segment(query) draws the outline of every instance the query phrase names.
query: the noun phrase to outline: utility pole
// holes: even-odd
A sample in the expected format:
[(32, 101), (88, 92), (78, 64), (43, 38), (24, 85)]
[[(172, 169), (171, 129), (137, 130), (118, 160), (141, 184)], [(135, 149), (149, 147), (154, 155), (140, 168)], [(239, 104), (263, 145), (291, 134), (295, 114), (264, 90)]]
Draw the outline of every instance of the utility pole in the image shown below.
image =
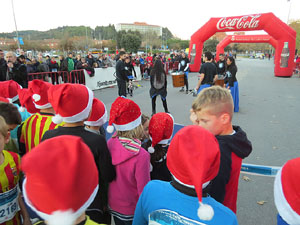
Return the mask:
[(13, 0), (11, 0), (12, 7), (14, 20), (16, 33), (17, 39), (18, 50), (19, 49), (20, 49), (19, 37), (17, 28), (16, 17), (15, 19), (14, 5)]
[(88, 38), (87, 29), (87, 25), (86, 27), (86, 49), (88, 49)]
[(291, 4), (292, 0), (288, 0), (289, 4), (289, 9), (287, 21), (287, 26), (289, 22), (290, 13), (291, 9)]

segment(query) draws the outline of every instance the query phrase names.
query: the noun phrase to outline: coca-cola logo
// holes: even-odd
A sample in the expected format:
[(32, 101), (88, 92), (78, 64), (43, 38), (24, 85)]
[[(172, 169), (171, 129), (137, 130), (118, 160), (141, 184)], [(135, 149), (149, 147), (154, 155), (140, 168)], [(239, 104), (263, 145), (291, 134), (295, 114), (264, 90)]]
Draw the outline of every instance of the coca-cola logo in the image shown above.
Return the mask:
[(228, 29), (232, 30), (245, 29), (253, 29), (258, 27), (259, 25), (260, 20), (257, 19), (262, 15), (246, 15), (248, 16), (244, 16), (236, 18), (227, 18), (225, 17), (220, 19), (216, 25), (218, 30), (223, 30)]

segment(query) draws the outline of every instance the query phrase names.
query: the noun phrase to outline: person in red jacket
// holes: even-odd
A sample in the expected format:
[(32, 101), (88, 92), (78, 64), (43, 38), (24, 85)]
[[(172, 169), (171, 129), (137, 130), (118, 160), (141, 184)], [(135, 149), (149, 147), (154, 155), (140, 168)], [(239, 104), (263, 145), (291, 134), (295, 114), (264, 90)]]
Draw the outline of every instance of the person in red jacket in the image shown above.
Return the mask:
[(193, 103), (190, 118), (193, 123), (201, 126), (208, 130), (215, 135), (220, 145), (221, 159), (219, 172), (215, 179), (211, 183), (209, 193), (213, 198), (226, 206), (236, 213), (236, 207), (238, 187), (239, 177), (242, 163), (242, 159), (246, 158), (251, 153), (252, 149), (251, 143), (248, 139), (246, 133), (238, 126), (232, 126), (233, 108), (233, 100), (229, 90), (218, 86), (214, 86), (202, 90)]

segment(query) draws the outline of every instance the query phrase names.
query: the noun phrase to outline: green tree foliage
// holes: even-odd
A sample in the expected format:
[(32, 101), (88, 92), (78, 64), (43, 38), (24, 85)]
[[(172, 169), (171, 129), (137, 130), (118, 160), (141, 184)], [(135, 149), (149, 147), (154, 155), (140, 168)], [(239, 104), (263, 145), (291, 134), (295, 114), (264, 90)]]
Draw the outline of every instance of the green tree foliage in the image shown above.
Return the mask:
[(216, 52), (216, 47), (218, 44), (219, 43), (217, 39), (213, 38), (212, 39), (208, 39), (208, 40), (204, 42), (203, 51), (204, 52), (208, 51), (212, 52)]
[(296, 41), (296, 47), (298, 50), (299, 52), (300, 50), (300, 20), (294, 20), (296, 21), (292, 21), (289, 25), (291, 27), (297, 32)]
[(108, 26), (97, 26), (95, 29), (95, 38), (101, 40), (116, 40), (117, 34), (116, 30), (114, 25), (109, 24)]
[(166, 27), (165, 27), (163, 28), (162, 29), (163, 39), (166, 40), (172, 39), (173, 37), (173, 35), (170, 30)]
[(167, 44), (169, 49), (178, 50), (186, 50), (184, 49), (189, 48), (189, 40), (183, 40), (176, 38), (172, 38), (167, 41)]
[(137, 52), (137, 51), (141, 45), (141, 38), (139, 36), (132, 33), (127, 33), (123, 35), (121, 39), (121, 45), (126, 51), (131, 52)]

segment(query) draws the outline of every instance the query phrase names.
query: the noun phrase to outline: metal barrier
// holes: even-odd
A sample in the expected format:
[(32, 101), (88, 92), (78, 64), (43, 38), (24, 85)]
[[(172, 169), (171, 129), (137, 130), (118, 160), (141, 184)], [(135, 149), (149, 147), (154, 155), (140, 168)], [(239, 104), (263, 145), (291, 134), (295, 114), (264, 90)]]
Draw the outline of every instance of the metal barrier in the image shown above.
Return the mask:
[(82, 70), (74, 70), (70, 72), (69, 77), (69, 81), (72, 83), (76, 83), (83, 84), (87, 83), (85, 81), (85, 76), (83, 68)]
[(53, 84), (58, 84), (63, 83), (61, 82), (68, 83), (69, 81), (69, 75), (67, 71), (60, 71), (56, 72), (47, 72), (29, 73), (28, 76), (28, 80), (30, 81), (36, 79), (44, 80), (45, 81), (49, 82)]

